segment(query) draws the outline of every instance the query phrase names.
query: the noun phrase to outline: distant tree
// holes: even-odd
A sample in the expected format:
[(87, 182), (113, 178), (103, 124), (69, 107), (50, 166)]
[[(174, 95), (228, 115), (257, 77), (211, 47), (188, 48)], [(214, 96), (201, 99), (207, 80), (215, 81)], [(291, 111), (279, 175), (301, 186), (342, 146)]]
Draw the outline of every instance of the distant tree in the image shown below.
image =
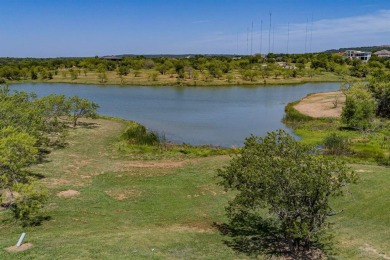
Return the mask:
[(116, 72), (118, 75), (125, 76), (129, 74), (130, 70), (127, 66), (119, 66), (116, 70)]
[(64, 78), (68, 77), (67, 76), (67, 72), (68, 74), (67, 70), (62, 70), (61, 72), (61, 76)]
[(29, 74), (29, 72), (27, 68), (22, 68), (20, 71), (20, 73), (21, 77), (25, 80), (28, 78)]
[[(228, 190), (234, 191), (235, 198), (228, 203), (227, 214), (232, 226), (242, 226), (249, 225), (246, 229), (258, 230), (258, 236), (264, 234), (264, 229), (273, 231), (278, 243), (284, 250), (286, 245), (293, 252), (306, 251), (310, 249), (313, 244), (320, 241), (321, 237), (329, 226), (328, 217), (336, 214), (329, 203), (330, 198), (341, 195), (347, 185), (355, 180), (355, 176), (346, 163), (336, 158), (332, 158), (317, 154), (313, 149), (300, 143), (284, 131), (280, 131), (268, 133), (266, 137), (251, 137), (246, 139), (245, 144), (239, 155), (233, 158), (227, 167), (218, 171), (218, 176), (222, 179), (221, 184)], [(268, 227), (257, 227), (257, 223), (267, 223)], [(270, 217), (271, 221), (264, 221)], [(248, 217), (252, 221), (247, 221)]]
[(69, 117), (70, 117), (73, 123), (73, 127), (76, 127), (78, 119), (82, 117), (91, 117), (93, 118), (97, 116), (96, 111), (99, 107), (97, 104), (88, 100), (83, 98), (79, 98), (78, 96), (73, 96), (66, 101), (66, 104), (68, 108), (69, 113)]
[(159, 73), (157, 71), (154, 71), (150, 72), (148, 76), (150, 80), (155, 81), (159, 80), (158, 79), (158, 77)]
[(241, 75), (244, 80), (251, 81), (255, 81), (258, 75), (258, 72), (255, 70), (251, 70), (247, 69), (249, 70), (245, 70), (241, 72)]
[(376, 114), (381, 117), (390, 118), (390, 73), (382, 71), (378, 71), (377, 73), (370, 78), (369, 85), (369, 89), (376, 101), (377, 105), (377, 107)]
[(31, 76), (32, 81), (33, 80), (37, 80), (38, 78), (38, 74), (33, 68), (30, 72)]
[(79, 75), (77, 70), (72, 68), (72, 69), (69, 70), (70, 75), (72, 80), (74, 80), (78, 78), (78, 74)]

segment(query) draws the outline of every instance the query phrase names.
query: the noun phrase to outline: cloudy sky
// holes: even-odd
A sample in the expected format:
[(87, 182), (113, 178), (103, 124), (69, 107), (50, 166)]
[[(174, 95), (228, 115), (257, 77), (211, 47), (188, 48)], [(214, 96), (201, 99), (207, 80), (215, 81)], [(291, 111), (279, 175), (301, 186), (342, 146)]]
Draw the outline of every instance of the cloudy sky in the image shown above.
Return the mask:
[(272, 52), (277, 53), (286, 52), (293, 53), (316, 52), (334, 48), (390, 44), (390, 0), (384, 0), (191, 0), (43, 0), (0, 0), (1, 17), (0, 30), (0, 57), (42, 57), (87, 56), (119, 54), (180, 54), (187, 53), (210, 54), (243, 54)]

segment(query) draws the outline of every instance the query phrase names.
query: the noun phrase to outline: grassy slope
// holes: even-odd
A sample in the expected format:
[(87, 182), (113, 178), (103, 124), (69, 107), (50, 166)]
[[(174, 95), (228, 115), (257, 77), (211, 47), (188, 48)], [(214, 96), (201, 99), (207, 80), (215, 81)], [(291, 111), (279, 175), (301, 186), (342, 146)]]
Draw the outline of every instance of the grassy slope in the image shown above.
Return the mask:
[[(0, 248), (4, 248), (15, 244), (22, 230), (27, 232), (26, 242), (33, 242), (33, 248), (20, 253), (9, 253), (4, 250), (0, 250), (0, 259), (176, 259), (234, 259), (246, 257), (235, 252), (223, 243), (224, 239), (212, 226), (212, 222), (224, 222), (224, 207), (229, 197), (216, 185), (215, 170), (228, 163), (229, 157), (221, 156), (192, 159), (180, 158), (161, 161), (162, 160), (135, 161), (131, 156), (125, 157), (119, 153), (110, 145), (123, 128), (123, 123), (99, 119), (91, 128), (79, 128), (71, 132), (69, 148), (55, 151), (49, 156), (48, 162), (35, 167), (35, 171), (48, 176), (43, 181), (49, 186), (51, 197), (45, 212), (53, 218), (41, 226), (23, 229), (7, 221), (5, 213), (0, 213)], [(356, 165), (353, 168), (368, 170), (373, 172), (361, 172), (361, 183), (352, 187), (353, 195), (336, 200), (337, 208), (345, 208), (345, 212), (336, 217), (337, 222), (336, 229), (336, 244), (340, 259), (380, 259), (380, 253), (390, 255), (390, 231), (390, 216), (386, 213), (390, 207), (390, 201), (386, 195), (390, 182), (390, 172), (388, 168)], [(57, 198), (57, 192), (72, 189), (82, 192), (79, 196), (70, 198)]]
[[(144, 69), (139, 76), (135, 77), (133, 74), (129, 74), (121, 79), (114, 71), (107, 72), (107, 82), (103, 83), (100, 82), (97, 72), (88, 72), (86, 76), (82, 73), (73, 81), (70, 76), (64, 77), (59, 73), (54, 76), (52, 80), (42, 80), (10, 81), (9, 83), (37, 82), (58, 83), (90, 84), (117, 85), (149, 85), (153, 86), (166, 85), (211, 86), (242, 85), (263, 85), (264, 81), (260, 76), (254, 82), (242, 80), (241, 76), (238, 71), (233, 72), (234, 78), (230, 83), (223, 77), (219, 79), (214, 79), (206, 81), (200, 76), (198, 80), (190, 79), (184, 79), (179, 82), (175, 74), (172, 78), (170, 75), (159, 75), (155, 81), (148, 76), (152, 72)], [(311, 77), (301, 77), (284, 79), (280, 77), (275, 80), (273, 76), (266, 79), (266, 84), (297, 84), (309, 82), (338, 82), (343, 81), (343, 78), (332, 73), (326, 72)]]

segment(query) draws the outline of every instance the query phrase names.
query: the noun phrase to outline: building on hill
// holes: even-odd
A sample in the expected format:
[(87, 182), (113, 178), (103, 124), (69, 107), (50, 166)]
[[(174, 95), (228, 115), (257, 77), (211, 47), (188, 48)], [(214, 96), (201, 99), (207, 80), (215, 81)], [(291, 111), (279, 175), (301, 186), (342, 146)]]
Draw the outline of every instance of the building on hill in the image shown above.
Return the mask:
[(347, 57), (351, 59), (358, 59), (364, 62), (368, 62), (368, 61), (371, 57), (371, 52), (367, 52), (352, 50), (347, 50), (346, 53)]
[(111, 55), (113, 56), (104, 56), (100, 57), (101, 59), (113, 61), (121, 61), (123, 58), (121, 56), (117, 56)]
[(375, 55), (381, 58), (390, 58), (390, 51), (384, 49), (379, 51), (378, 51), (374, 53)]

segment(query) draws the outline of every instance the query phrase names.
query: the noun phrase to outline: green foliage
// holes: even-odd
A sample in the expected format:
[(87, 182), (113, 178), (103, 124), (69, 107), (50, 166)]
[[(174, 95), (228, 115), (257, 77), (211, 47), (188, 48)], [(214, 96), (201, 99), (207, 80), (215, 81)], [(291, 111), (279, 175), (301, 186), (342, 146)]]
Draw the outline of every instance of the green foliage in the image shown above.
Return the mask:
[(347, 91), (346, 97), (346, 102), (343, 108), (342, 113), (342, 122), (348, 126), (354, 128), (364, 131), (370, 128), (375, 115), (376, 107), (375, 101), (371, 94), (365, 86), (360, 84), (356, 84)]
[(239, 155), (232, 159), (229, 166), (219, 171), (218, 175), (222, 180), (221, 184), (228, 190), (236, 191), (236, 195), (227, 208), (227, 214), (230, 220), (236, 222), (245, 221), (246, 216), (253, 216), (258, 219), (264, 219), (266, 209), (273, 220), (267, 225), (282, 235), (282, 239), (292, 252), (307, 251), (314, 243), (319, 242), (321, 237), (328, 226), (328, 216), (335, 214), (329, 203), (330, 198), (343, 194), (344, 187), (355, 180), (355, 176), (346, 165), (346, 163), (338, 159), (317, 155), (311, 148), (301, 144), (282, 130), (270, 133), (264, 138), (253, 136), (247, 139), (244, 146)]
[(254, 70), (245, 70), (241, 72), (241, 75), (244, 80), (251, 81), (255, 81), (256, 77), (258, 76), (258, 72)]
[(139, 124), (135, 123), (128, 126), (128, 127), (124, 132), (122, 135), (122, 138), (131, 144), (150, 145), (154, 146), (160, 144), (160, 140), (159, 135), (155, 132), (150, 132), (143, 126)]
[(370, 79), (369, 86), (370, 91), (372, 92), (375, 99), (377, 103), (377, 107), (376, 114), (379, 116), (383, 117), (390, 118), (390, 81), (389, 83), (390, 77), (390, 73), (387, 73), (381, 72), (376, 75)]
[(82, 117), (89, 117), (93, 118), (97, 116), (96, 111), (99, 107), (99, 105), (95, 103), (83, 98), (79, 98), (78, 96), (73, 96), (66, 101), (66, 105), (68, 108), (68, 114), (71, 119), (73, 123), (73, 127), (76, 127), (78, 119)]
[(296, 123), (308, 121), (313, 120), (313, 118), (309, 116), (305, 115), (301, 113), (296, 109), (293, 107), (300, 101), (296, 101), (296, 102), (289, 103), (285, 108), (285, 114), (283, 118), (283, 122), (290, 124), (292, 123)]
[(12, 211), (15, 218), (21, 221), (23, 225), (37, 224), (39, 221), (39, 212), (46, 200), (47, 196), (46, 192), (43, 187), (36, 183), (37, 176), (32, 175), (26, 168), (35, 163), (42, 158), (42, 153), (38, 153), (48, 147), (44, 145), (52, 145), (52, 141), (56, 142), (64, 136), (66, 127), (66, 122), (62, 117), (71, 113), (74, 125), (80, 116), (94, 116), (98, 105), (85, 99), (78, 98), (77, 96), (67, 99), (62, 95), (51, 95), (38, 99), (35, 94), (28, 94), (24, 92), (20, 92), (10, 93), (9, 88), (0, 86), (0, 116), (2, 120), (0, 122), (0, 191), (2, 203)]
[(349, 142), (347, 138), (336, 133), (332, 133), (330, 134), (329, 134), (325, 137), (323, 142), (326, 154), (337, 155), (344, 155), (349, 153), (350, 151), (349, 146)]
[(36, 182), (29, 183), (16, 183), (13, 187), (13, 192), (18, 195), (15, 197), (15, 201), (10, 207), (15, 219), (20, 220), (23, 226), (40, 224), (41, 218), (40, 211), (47, 200), (48, 196), (46, 188)]
[(34, 178), (24, 169), (36, 160), (38, 154), (38, 150), (35, 146), (36, 140), (25, 132), (18, 132), (16, 128), (12, 127), (8, 127), (0, 130), (0, 191), (3, 191), (3, 197), (5, 190), (8, 195), (6, 206), (9, 207), (14, 214), (15, 219), (20, 220), (23, 225), (27, 225), (34, 221), (40, 208), (42, 207), (46, 200), (46, 194), (44, 190), (34, 182)]

